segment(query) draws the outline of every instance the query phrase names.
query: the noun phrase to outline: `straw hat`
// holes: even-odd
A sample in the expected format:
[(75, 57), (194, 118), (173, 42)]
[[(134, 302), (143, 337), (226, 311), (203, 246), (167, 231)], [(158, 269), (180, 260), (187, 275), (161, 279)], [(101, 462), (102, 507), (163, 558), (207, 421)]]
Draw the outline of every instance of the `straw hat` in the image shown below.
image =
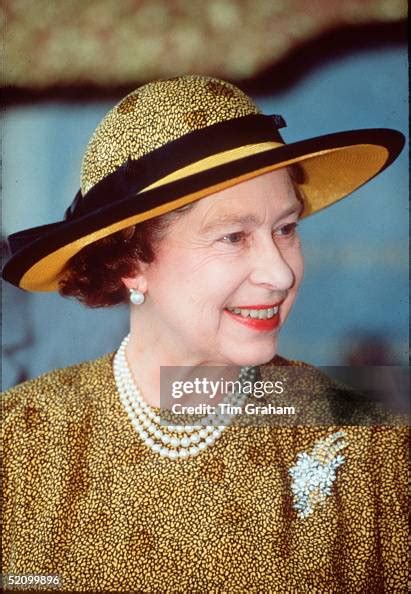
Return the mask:
[(9, 242), (12, 255), (3, 271), (3, 278), (19, 287), (34, 291), (56, 291), (63, 270), (70, 258), (90, 243), (137, 223), (163, 214), (215, 192), (267, 172), (296, 163), (302, 167), (304, 179), (300, 183), (306, 200), (303, 216), (309, 215), (341, 199), (382, 171), (397, 157), (404, 144), (402, 133), (388, 129), (371, 129), (341, 132), (285, 144), (278, 130), (286, 124), (280, 116), (263, 116), (251, 99), (235, 86), (214, 78), (197, 75), (189, 75), (149, 83), (129, 94), (106, 115), (90, 139), (82, 164), (81, 188), (61, 222), (25, 230), (10, 236)]

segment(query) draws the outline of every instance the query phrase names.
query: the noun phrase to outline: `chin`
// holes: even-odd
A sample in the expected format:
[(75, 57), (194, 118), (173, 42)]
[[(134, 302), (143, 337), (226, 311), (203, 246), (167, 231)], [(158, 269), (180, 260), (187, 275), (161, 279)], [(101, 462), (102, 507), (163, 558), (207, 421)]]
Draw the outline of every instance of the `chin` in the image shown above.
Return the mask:
[(270, 344), (257, 346), (251, 345), (239, 352), (238, 346), (232, 358), (233, 364), (241, 366), (256, 366), (265, 364), (272, 360), (277, 353), (277, 340), (273, 340)]

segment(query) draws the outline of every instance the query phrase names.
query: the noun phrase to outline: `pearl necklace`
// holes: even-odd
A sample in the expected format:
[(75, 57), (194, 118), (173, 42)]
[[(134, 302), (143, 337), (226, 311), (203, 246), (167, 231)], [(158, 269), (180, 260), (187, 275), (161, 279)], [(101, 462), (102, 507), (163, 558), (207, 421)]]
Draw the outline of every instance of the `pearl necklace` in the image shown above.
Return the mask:
[[(140, 392), (133, 380), (126, 356), (126, 349), (130, 335), (123, 340), (114, 358), (113, 365), (115, 382), (120, 398), (133, 426), (146, 446), (159, 455), (174, 460), (194, 457), (215, 443), (232, 421), (232, 414), (228, 420), (220, 413), (201, 418), (201, 425), (172, 425), (164, 426), (161, 422), (161, 417), (144, 401)], [(255, 370), (251, 367), (243, 367), (239, 375), (239, 381), (247, 380), (252, 381), (255, 376)], [(245, 398), (244, 394), (230, 394), (222, 400), (228, 403), (241, 405)]]

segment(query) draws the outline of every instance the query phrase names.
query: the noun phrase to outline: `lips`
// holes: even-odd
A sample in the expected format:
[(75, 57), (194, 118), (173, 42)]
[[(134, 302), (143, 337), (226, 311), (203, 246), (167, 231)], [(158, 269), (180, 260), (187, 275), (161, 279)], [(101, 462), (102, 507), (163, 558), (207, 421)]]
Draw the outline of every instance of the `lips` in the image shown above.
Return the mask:
[(282, 302), (279, 302), (274, 304), (263, 304), (244, 306), (228, 307), (224, 310), (233, 320), (254, 330), (261, 331), (269, 331), (278, 327), (280, 322), (280, 306)]

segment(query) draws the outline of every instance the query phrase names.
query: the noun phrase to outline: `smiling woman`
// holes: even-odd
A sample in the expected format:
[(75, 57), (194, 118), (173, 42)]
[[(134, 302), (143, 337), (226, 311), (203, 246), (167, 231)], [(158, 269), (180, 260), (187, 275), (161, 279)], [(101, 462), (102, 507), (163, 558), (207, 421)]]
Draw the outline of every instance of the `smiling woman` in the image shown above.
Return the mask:
[[(61, 222), (16, 233), (9, 238), (13, 255), (3, 270), (4, 278), (22, 289), (37, 291), (58, 290), (96, 308), (130, 300), (130, 332), (114, 355), (50, 373), (12, 389), (4, 397), (4, 570), (8, 576), (57, 574), (68, 591), (226, 592), (402, 591), (406, 580), (406, 431), (360, 395), (336, 384), (308, 365), (280, 358), (277, 339), (295, 300), (303, 275), (302, 251), (297, 228), (299, 220), (343, 198), (391, 164), (402, 148), (404, 138), (394, 130), (378, 129), (342, 132), (285, 145), (278, 129), (285, 125), (280, 116), (262, 116), (250, 98), (231, 84), (204, 76), (188, 76), (151, 83), (134, 91), (108, 113), (91, 138), (82, 164), (81, 189)], [(163, 371), (172, 370), (178, 386), (192, 386), (179, 403), (196, 402), (200, 410), (209, 411), (208, 400), (191, 388), (206, 385), (209, 377), (233, 384), (260, 386), (246, 404), (244, 392), (213, 394), (215, 408), (236, 411), (228, 416), (208, 413), (195, 422), (171, 422), (164, 392)], [(250, 409), (265, 416), (263, 424), (250, 421)], [(281, 384), (281, 394), (259, 389)]]
[[(144, 393), (150, 404), (159, 405), (158, 373), (150, 355), (155, 349), (164, 365), (257, 365), (271, 360), (277, 351), (277, 331), (286, 318), (294, 300), (302, 274), (302, 259), (299, 240), (296, 233), (285, 233), (284, 229), (297, 222), (300, 206), (286, 170), (278, 170), (255, 178), (213, 194), (197, 203), (193, 208), (171, 224), (164, 239), (157, 247), (157, 259), (151, 264), (142, 263), (136, 276), (124, 279), (126, 286), (150, 294), (144, 308), (133, 308), (131, 319), (131, 337), (138, 336), (129, 346), (130, 358), (136, 362), (135, 373), (146, 388)], [(255, 311), (275, 308), (279, 310), (269, 321), (253, 317)], [(243, 310), (247, 317), (231, 312), (227, 308)], [(136, 354), (140, 344), (146, 345), (145, 353)]]

